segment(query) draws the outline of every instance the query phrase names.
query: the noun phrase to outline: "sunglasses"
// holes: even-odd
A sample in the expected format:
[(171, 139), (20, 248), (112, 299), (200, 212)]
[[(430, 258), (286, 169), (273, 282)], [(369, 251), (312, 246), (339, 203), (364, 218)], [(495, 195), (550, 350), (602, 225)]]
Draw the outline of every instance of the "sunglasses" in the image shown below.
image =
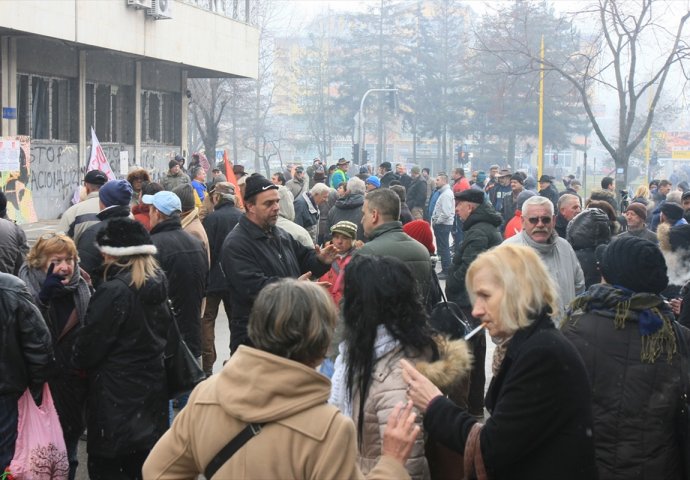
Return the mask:
[(540, 222), (540, 220), (543, 225), (547, 225), (551, 223), (552, 219), (552, 217), (548, 216), (543, 216), (539, 217), (528, 217), (527, 219), (532, 225), (536, 225)]

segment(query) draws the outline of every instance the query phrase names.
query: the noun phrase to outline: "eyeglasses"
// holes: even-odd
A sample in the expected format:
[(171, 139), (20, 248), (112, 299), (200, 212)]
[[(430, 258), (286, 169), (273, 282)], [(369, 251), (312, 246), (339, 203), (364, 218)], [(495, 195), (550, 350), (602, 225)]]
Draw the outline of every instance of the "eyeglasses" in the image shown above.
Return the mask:
[(542, 216), (540, 217), (528, 217), (527, 219), (532, 225), (536, 225), (540, 222), (540, 220), (543, 225), (548, 225), (552, 222), (552, 217), (550, 216)]

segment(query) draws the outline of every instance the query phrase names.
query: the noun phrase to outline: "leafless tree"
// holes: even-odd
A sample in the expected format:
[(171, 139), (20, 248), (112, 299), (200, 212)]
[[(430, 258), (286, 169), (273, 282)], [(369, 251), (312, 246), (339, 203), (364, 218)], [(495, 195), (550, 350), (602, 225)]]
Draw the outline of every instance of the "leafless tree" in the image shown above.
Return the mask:
[[(574, 86), (580, 95), (584, 109), (596, 135), (615, 162), (618, 182), (622, 185), (627, 184), (629, 159), (635, 149), (645, 137), (654, 119), (654, 115), (670, 74), (676, 70), (688, 78), (687, 64), (690, 53), (686, 25), (690, 16), (690, 7), (679, 2), (662, 2), (658, 0), (598, 0), (594, 4), (570, 15), (585, 20), (594, 31), (580, 50), (570, 56), (558, 58), (549, 54), (548, 39), (546, 39), (546, 53), (542, 63), (539, 48), (514, 42), (511, 46), (500, 52), (488, 51), (484, 52), (506, 58), (511, 55), (518, 55), (528, 59), (531, 70), (537, 70), (543, 65), (546, 70), (558, 72)], [(618, 114), (615, 133), (607, 132), (595, 112), (593, 95), (603, 95), (609, 92), (615, 93)]]

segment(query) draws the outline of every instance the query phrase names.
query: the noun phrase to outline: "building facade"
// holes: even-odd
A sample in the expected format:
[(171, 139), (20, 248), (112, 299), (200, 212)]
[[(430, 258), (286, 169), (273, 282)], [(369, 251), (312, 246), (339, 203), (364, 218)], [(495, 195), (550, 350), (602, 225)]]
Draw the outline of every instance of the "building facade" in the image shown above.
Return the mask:
[(8, 197), (8, 213), (20, 222), (55, 218), (67, 208), (85, 173), (91, 146), (91, 131), (93, 127), (114, 172), (123, 176), (129, 166), (138, 165), (151, 170), (154, 180), (165, 174), (168, 162), (176, 153), (186, 155), (188, 106), (192, 99), (187, 88), (188, 78), (257, 77), (259, 33), (255, 27), (186, 2), (169, 0), (5, 0), (0, 3), (0, 98), (3, 114), (0, 124), (0, 139), (18, 139), (23, 143), (19, 171), (1, 171), (0, 185)]

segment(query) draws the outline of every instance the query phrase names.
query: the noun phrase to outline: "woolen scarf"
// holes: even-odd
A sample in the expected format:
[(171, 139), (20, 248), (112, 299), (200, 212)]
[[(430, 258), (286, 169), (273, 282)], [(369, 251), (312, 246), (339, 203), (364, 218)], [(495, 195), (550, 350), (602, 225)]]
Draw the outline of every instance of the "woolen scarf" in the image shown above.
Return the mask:
[(586, 293), (572, 301), (568, 317), (580, 310), (585, 313), (592, 312), (612, 320), (616, 329), (623, 329), (628, 324), (636, 324), (642, 339), (641, 361), (645, 363), (654, 363), (661, 354), (665, 354), (669, 363), (676, 350), (676, 340), (672, 324), (674, 318), (669, 306), (665, 302), (661, 296), (650, 293), (637, 293), (622, 286), (606, 284), (597, 284), (590, 287)]
[[(68, 284), (61, 287), (59, 294), (72, 294), (74, 298), (74, 302), (79, 318), (80, 324), (84, 324), (85, 317), (91, 294), (90, 288), (80, 273), (79, 267), (75, 265), (74, 272)], [(24, 263), (19, 270), (19, 277), (25, 282), (37, 305), (40, 304), (39, 293), (46, 278), (46, 273), (41, 270), (31, 267)]]

